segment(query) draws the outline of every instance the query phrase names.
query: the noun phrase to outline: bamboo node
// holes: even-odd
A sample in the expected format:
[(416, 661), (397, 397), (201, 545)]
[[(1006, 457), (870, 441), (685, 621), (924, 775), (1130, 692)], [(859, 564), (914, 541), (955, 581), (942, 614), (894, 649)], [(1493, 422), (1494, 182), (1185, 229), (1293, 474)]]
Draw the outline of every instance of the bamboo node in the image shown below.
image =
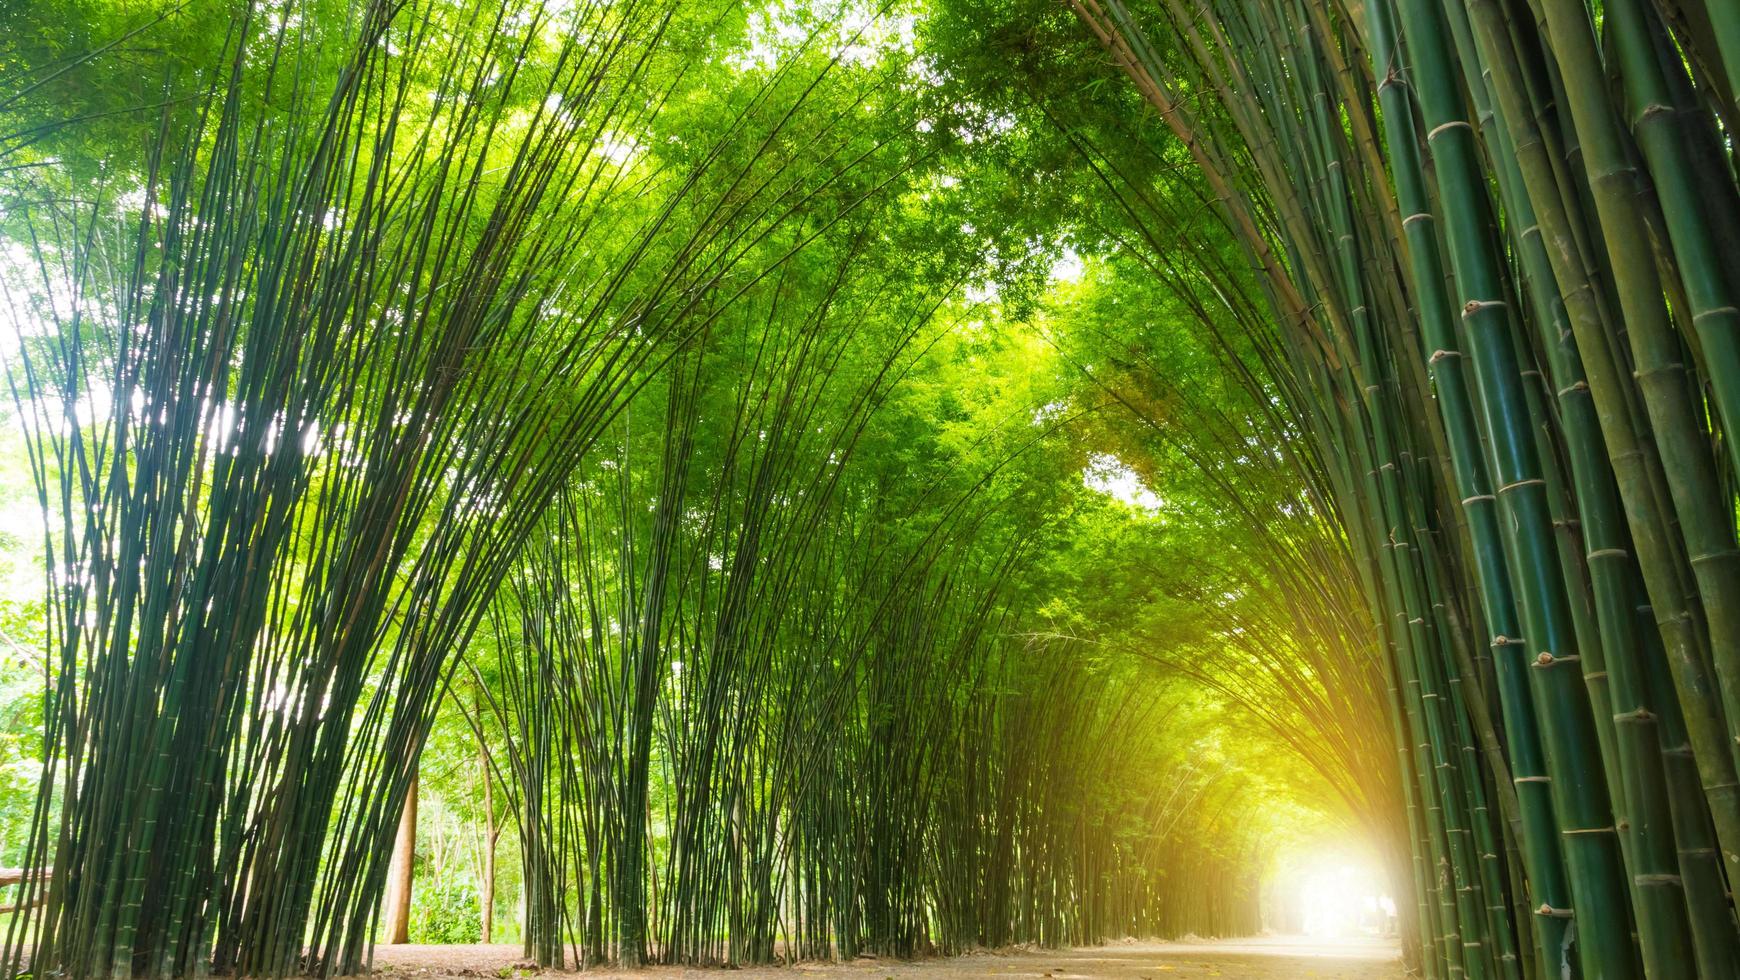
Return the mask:
[(1684, 373), (1684, 365), (1680, 362), (1672, 362), (1647, 370), (1638, 370), (1633, 372), (1633, 377), (1641, 382), (1653, 380), (1676, 374)]
[(1507, 304), (1501, 300), (1471, 300), (1463, 306), (1463, 313), (1465, 317), (1473, 316), (1489, 310), (1504, 308)]
[(1639, 110), (1634, 123), (1640, 125), (1661, 116), (1669, 114), (1673, 111), (1670, 106), (1660, 103), (1652, 103)]
[(1574, 914), (1573, 909), (1569, 908), (1556, 908), (1547, 903), (1543, 903), (1537, 911), (1538, 915), (1560, 918), (1572, 918)]
[(1554, 656), (1549, 651), (1541, 651), (1535, 659), (1535, 664), (1542, 667), (1549, 666), (1555, 662)]
[(1471, 124), (1464, 120), (1453, 120), (1448, 122), (1443, 123), (1429, 131), (1427, 138), (1429, 142), (1434, 139), (1441, 133), (1448, 130), (1456, 128), (1461, 128), (1468, 129), (1471, 133), (1473, 129)]
[(1519, 642), (1519, 638), (1514, 638), (1501, 634), (1496, 634), (1492, 640), (1491, 645), (1495, 647), (1505, 646), (1511, 644)]
[(1438, 349), (1433, 352), (1428, 359), (1428, 364), (1436, 364), (1443, 359), (1455, 357), (1459, 358), (1463, 356), (1462, 352), (1442, 349)]

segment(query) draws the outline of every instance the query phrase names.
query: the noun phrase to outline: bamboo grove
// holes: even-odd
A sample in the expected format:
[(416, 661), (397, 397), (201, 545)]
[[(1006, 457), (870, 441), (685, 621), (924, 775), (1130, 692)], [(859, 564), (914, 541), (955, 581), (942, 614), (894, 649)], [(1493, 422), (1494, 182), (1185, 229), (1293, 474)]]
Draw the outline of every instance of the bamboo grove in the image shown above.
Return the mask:
[(0, 539), (0, 585), (27, 552), (34, 591), (0, 599), (0, 755), (26, 792), (0, 789), (0, 863), (14, 864), (0, 972), (100, 976), (352, 974), (451, 893), (451, 835), (474, 855), (465, 915), (543, 966), (727, 965), (1261, 931), (1267, 878), (1293, 818), (1362, 838), (1389, 870), (1410, 966), (1429, 978), (1730, 976), (1740, 952), (1731, 881), (1740, 865), (1740, 447), (1740, 180), (1740, 7), (1722, 0), (946, 0), (893, 4), (320, 0), (59, 3), (0, 8), (0, 273), (10, 414), (0, 459), (0, 507), (34, 522)]

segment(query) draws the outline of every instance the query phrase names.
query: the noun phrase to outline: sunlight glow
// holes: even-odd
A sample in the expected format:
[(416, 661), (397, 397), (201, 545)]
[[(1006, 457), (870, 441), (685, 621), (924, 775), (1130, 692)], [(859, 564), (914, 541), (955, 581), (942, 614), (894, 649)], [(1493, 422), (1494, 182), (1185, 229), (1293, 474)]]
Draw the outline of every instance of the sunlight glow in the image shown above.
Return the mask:
[(1159, 513), (1162, 503), (1160, 497), (1147, 487), (1138, 474), (1120, 459), (1110, 454), (1096, 453), (1091, 455), (1083, 473), (1083, 483), (1089, 489), (1106, 495), (1151, 517)]
[(1365, 935), (1381, 935), (1386, 933), (1389, 921), (1397, 912), (1393, 900), (1382, 892), (1378, 879), (1367, 869), (1350, 864), (1318, 866), (1306, 872), (1300, 881), (1297, 898), (1302, 930), (1308, 936), (1327, 939), (1339, 939)]
[(1080, 283), (1085, 271), (1085, 264), (1080, 255), (1072, 249), (1065, 248), (1053, 263), (1049, 271), (1049, 278), (1054, 282)]

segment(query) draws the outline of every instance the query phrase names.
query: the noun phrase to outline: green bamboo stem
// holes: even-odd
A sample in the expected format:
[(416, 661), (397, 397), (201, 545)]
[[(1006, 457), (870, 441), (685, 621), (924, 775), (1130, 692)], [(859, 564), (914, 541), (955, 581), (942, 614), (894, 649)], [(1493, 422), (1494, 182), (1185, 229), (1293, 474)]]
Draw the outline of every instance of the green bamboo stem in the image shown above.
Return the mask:
[(1543, 2), (1546, 21), (1566, 90), (1627, 329), (1639, 383), (1654, 426), (1710, 630), (1710, 649), (1725, 713), (1732, 719), (1740, 712), (1740, 669), (1733, 652), (1740, 649), (1740, 559), (1731, 524), (1718, 501), (1713, 467), (1700, 439), (1676, 340), (1662, 300), (1662, 286), (1635, 195), (1635, 175), (1609, 105), (1599, 99), (1602, 74), (1594, 39), (1585, 10), (1554, 0)]
[(1522, 841), (1533, 895), (1534, 939), (1546, 963), (1555, 961), (1563, 944), (1564, 918), (1538, 914), (1539, 905), (1558, 909), (1569, 905), (1569, 894), (1553, 829), (1556, 825), (1544, 761), (1539, 747), (1533, 703), (1528, 698), (1526, 664), (1521, 645), (1510, 642), (1521, 635), (1499, 530), (1496, 497), (1492, 495), (1463, 370), (1465, 359), (1450, 314), (1451, 305), (1441, 274), (1438, 240), (1412, 122), (1414, 113), (1410, 76), (1396, 60), (1397, 47), (1390, 4), (1375, 1), (1366, 5), (1377, 74), (1398, 198), (1402, 206), (1418, 308), (1447, 431), (1463, 509), (1467, 512), (1485, 619), (1491, 631), (1511, 769), (1523, 822)]

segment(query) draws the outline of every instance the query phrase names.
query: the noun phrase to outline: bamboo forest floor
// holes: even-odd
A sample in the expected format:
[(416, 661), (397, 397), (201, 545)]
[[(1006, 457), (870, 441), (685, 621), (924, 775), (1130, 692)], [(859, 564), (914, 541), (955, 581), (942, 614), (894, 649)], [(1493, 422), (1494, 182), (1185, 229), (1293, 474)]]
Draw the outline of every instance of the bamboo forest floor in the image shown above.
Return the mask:
[[(737, 970), (658, 968), (635, 971), (588, 971), (580, 976), (605, 980), (709, 977), (733, 980), (806, 980), (810, 978), (861, 978), (865, 980), (962, 980), (976, 977), (1133, 980), (1209, 977), (1246, 978), (1257, 980), (1396, 980), (1404, 975), (1396, 945), (1390, 940), (1363, 939), (1324, 941), (1292, 936), (1266, 936), (1235, 940), (1190, 942), (1120, 942), (1103, 946), (1058, 950), (1021, 950), (912, 961), (867, 958), (840, 964), (819, 963)], [(376, 973), (392, 976), (511, 976), (525, 972), (514, 968), (524, 963), (517, 945), (377, 946), (375, 954)]]

